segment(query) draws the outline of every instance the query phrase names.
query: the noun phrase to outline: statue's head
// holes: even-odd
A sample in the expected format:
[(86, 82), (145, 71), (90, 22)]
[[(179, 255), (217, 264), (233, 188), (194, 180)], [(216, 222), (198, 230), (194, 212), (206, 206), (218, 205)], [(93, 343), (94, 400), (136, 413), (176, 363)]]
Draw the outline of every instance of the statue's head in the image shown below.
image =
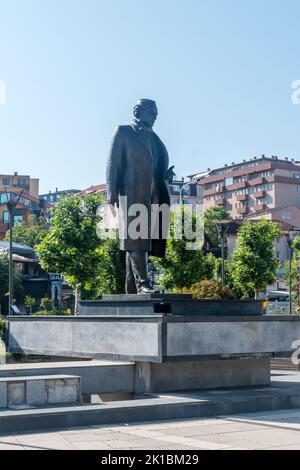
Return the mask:
[(133, 111), (134, 115), (135, 118), (143, 125), (147, 127), (152, 128), (156, 120), (158, 113), (157, 107), (155, 101), (148, 99), (140, 99), (136, 104)]

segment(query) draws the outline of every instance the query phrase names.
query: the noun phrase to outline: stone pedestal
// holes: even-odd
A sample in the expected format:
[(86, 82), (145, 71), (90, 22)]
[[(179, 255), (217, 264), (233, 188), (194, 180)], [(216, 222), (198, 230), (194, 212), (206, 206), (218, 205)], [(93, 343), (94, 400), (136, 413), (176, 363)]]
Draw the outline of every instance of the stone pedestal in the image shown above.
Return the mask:
[(146, 315), (161, 314), (184, 315), (221, 316), (241, 316), (262, 315), (262, 302), (258, 300), (243, 301), (239, 300), (194, 300), (192, 295), (182, 294), (167, 294), (153, 293), (141, 295), (133, 294), (125, 295), (103, 295), (101, 299), (94, 301), (81, 301), (79, 315), (84, 316), (113, 315)]
[[(243, 386), (268, 385), (270, 380), (270, 358), (278, 356), (292, 356), (294, 340), (300, 340), (300, 316), (262, 316), (260, 302), (226, 301), (195, 301), (188, 296), (152, 294), (144, 296), (107, 296), (96, 302), (81, 302), (81, 315), (76, 317), (44, 317), (24, 316), (10, 317), (8, 330), (9, 344), (9, 351), (58, 356), (85, 357), (109, 360), (133, 361), (135, 378), (132, 389), (134, 393), (186, 390)], [(117, 379), (109, 392), (119, 391)]]

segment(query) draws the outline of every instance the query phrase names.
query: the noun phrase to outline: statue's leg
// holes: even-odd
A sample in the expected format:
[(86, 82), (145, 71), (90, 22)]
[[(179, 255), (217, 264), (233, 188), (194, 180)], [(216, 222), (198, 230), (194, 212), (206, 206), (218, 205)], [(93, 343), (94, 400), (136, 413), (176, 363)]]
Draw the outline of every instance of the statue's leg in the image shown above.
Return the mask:
[(149, 293), (153, 292), (153, 289), (151, 287), (150, 280), (148, 276), (147, 256), (147, 252), (131, 251), (129, 253), (131, 264), (132, 269), (135, 279), (136, 286), (138, 294)]
[(131, 260), (130, 256), (130, 252), (126, 252), (126, 279), (125, 290), (126, 294), (137, 294), (136, 282), (132, 268)]

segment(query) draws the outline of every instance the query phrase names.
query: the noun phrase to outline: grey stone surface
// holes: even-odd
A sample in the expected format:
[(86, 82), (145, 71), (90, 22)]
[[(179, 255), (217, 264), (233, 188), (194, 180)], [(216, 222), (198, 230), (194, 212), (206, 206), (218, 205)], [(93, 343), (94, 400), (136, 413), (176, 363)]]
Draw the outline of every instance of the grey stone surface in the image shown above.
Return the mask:
[(300, 407), (299, 375), (291, 376), (285, 381), (278, 380), (269, 387), (253, 387), (249, 388), (211, 391), (201, 391), (152, 394), (136, 400), (108, 403), (97, 405), (58, 406), (42, 409), (10, 410), (0, 410), (0, 428), (2, 433), (7, 433), (40, 429), (48, 429), (80, 426), (138, 422), (177, 419), (185, 419), (207, 417), (284, 409), (292, 410)]
[(7, 390), (7, 398), (6, 403), (8, 407), (24, 405), (43, 405), (52, 404), (77, 403), (81, 401), (80, 377), (78, 376), (51, 375), (53, 376), (42, 376), (12, 377), (0, 378), (0, 385), (2, 392), (3, 403), (5, 404), (5, 386)]
[(167, 356), (175, 356), (228, 354), (265, 353), (287, 352), (292, 351), (292, 344), (295, 339), (300, 339), (300, 321), (277, 321), (274, 318), (273, 321), (226, 322), (205, 322), (197, 323), (193, 322), (181, 323), (169, 323), (167, 337)]
[(45, 386), (46, 404), (52, 404), (75, 403), (80, 401), (80, 377), (76, 378), (65, 378), (59, 379), (51, 378), (45, 381)]
[(46, 403), (45, 384), (45, 380), (29, 380), (26, 384), (26, 404), (31, 405), (43, 405)]
[(31, 349), (33, 344), (37, 348), (42, 345), (42, 350), (55, 351), (58, 345), (61, 350), (66, 351), (71, 351), (70, 334), (70, 324), (66, 321), (61, 321), (59, 325), (54, 321), (54, 323), (51, 319), (41, 322), (37, 319), (32, 321), (31, 325), (26, 323), (26, 319), (24, 323), (14, 322), (12, 334), (9, 333), (9, 346), (10, 350), (27, 349)]
[(145, 316), (120, 316), (72, 317), (67, 319), (60, 317), (51, 318), (11, 317), (9, 321), (9, 350), (13, 352), (24, 352), (38, 354), (116, 359), (150, 362), (160, 362), (186, 358), (191, 360), (199, 358), (212, 359), (231, 356), (268, 354), (291, 353), (293, 340), (300, 339), (300, 316), (279, 317), (210, 317), (191, 315), (162, 315)]
[(74, 322), (71, 327), (72, 335), (72, 349), (79, 352), (90, 353), (106, 353), (109, 355), (121, 355), (126, 351), (125, 355), (132, 356), (157, 356), (159, 352), (158, 349), (158, 326), (156, 322), (150, 323), (136, 322), (132, 323), (124, 322), (111, 322), (109, 321), (100, 323), (96, 322), (78, 323)]
[(231, 301), (223, 300), (193, 300), (192, 296), (171, 294), (148, 294), (146, 295), (119, 295), (103, 296), (101, 300), (91, 301), (82, 301), (80, 305), (80, 310), (79, 315), (83, 316), (112, 315), (149, 315), (157, 313), (174, 314), (184, 314), (208, 316), (258, 316), (262, 315), (262, 301), (245, 301), (235, 300)]
[(3, 382), (5, 383), (0, 383), (0, 408), (6, 408), (7, 406), (7, 383)]
[(8, 406), (24, 405), (26, 402), (26, 393), (25, 382), (23, 381), (17, 382), (19, 381), (14, 381), (16, 382), (8, 382), (7, 385), (7, 402)]
[(99, 321), (88, 318), (85, 322), (83, 318), (74, 317), (64, 320), (57, 318), (47, 321), (31, 319), (24, 317), (19, 321), (11, 320), (9, 331), (9, 350), (16, 352), (29, 352), (37, 354), (97, 357), (105, 356), (109, 358), (110, 356), (127, 358), (144, 356), (156, 358), (159, 356), (159, 325), (157, 320), (149, 321), (118, 321)]
[(218, 388), (270, 385), (270, 360), (248, 359), (243, 360), (196, 361), (169, 362), (160, 364), (152, 363), (136, 363), (135, 386), (136, 393), (147, 392), (161, 392), (183, 390), (211, 389)]
[(82, 394), (89, 395), (100, 393), (109, 393), (113, 392), (130, 393), (133, 391), (134, 381), (134, 363), (130, 362), (126, 362), (98, 361), (61, 362), (20, 364), (5, 365), (0, 368), (0, 383), (2, 378), (13, 377), (31, 376), (33, 380), (35, 376), (50, 375), (73, 375), (81, 377), (81, 386)]

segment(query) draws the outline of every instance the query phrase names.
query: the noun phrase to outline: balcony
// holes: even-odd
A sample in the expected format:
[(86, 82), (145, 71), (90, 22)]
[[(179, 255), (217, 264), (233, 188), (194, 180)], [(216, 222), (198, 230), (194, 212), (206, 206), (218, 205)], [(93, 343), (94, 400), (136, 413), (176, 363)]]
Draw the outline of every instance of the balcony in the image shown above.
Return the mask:
[(248, 207), (240, 207), (242, 208), (237, 208), (237, 214), (241, 214), (243, 215), (248, 213), (249, 209)]
[(249, 186), (254, 186), (258, 185), (265, 184), (267, 181), (265, 177), (257, 177), (259, 178), (249, 179), (248, 182)]
[(225, 187), (221, 186), (220, 187), (208, 189), (204, 189), (203, 194), (204, 197), (222, 193), (225, 189)]
[(256, 191), (258, 192), (254, 192), (252, 195), (253, 197), (257, 199), (264, 198), (266, 195), (266, 191)]
[(228, 191), (232, 191), (240, 189), (244, 189), (249, 186), (247, 181), (241, 181), (243, 182), (239, 182), (229, 185), (227, 185), (226, 188)]
[(266, 209), (266, 204), (260, 204), (256, 205), (253, 207), (254, 211), (258, 212), (262, 211)]
[(215, 204), (218, 206), (223, 206), (225, 202), (225, 198), (221, 198), (216, 200), (215, 199)]
[(246, 195), (243, 195), (237, 196), (237, 200), (241, 202), (248, 200), (248, 195), (244, 194)]

